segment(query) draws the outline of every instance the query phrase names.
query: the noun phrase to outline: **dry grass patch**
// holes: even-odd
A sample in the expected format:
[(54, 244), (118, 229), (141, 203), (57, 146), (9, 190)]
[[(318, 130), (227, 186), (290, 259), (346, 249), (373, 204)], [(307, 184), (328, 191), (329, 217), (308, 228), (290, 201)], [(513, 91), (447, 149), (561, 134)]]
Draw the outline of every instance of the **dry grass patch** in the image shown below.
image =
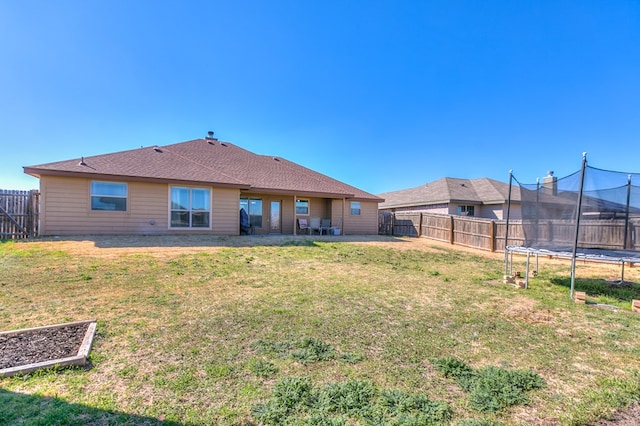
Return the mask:
[[(0, 329), (22, 328), (90, 317), (100, 320), (89, 369), (52, 372), (1, 381), (0, 386), (5, 392), (49, 395), (96, 410), (78, 414), (72, 406), (65, 411), (67, 417), (53, 418), (50, 425), (76, 418), (113, 419), (134, 424), (161, 420), (192, 424), (242, 425), (258, 422), (252, 408), (273, 398), (274, 387), (288, 377), (304, 377), (317, 392), (341, 391), (328, 384), (370, 383), (373, 389), (415, 405), (411, 412), (386, 412), (385, 416), (420, 415), (415, 409), (420, 394), (451, 407), (452, 424), (467, 419), (485, 419), (510, 424), (525, 424), (535, 417), (550, 424), (581, 424), (635, 399), (639, 386), (637, 361), (640, 351), (636, 336), (640, 316), (577, 306), (570, 301), (563, 277), (567, 277), (569, 262), (541, 258), (539, 276), (531, 279), (529, 291), (499, 283), (503, 274), (502, 254), (460, 250), (424, 239), (401, 239), (382, 237), (264, 237), (222, 238), (193, 236), (186, 238), (168, 237), (52, 239), (0, 244)], [(548, 385), (531, 393), (526, 411), (516, 406), (485, 414), (473, 408), (451, 382), (430, 367), (432, 359), (454, 356), (477, 370), (493, 366), (509, 370), (534, 370)], [(292, 349), (285, 357), (256, 350), (256, 341), (279, 343), (306, 341), (309, 345)], [(310, 342), (323, 342), (334, 349), (336, 357), (314, 360)], [(580, 281), (588, 278), (589, 265), (580, 265)], [(593, 266), (597, 276), (616, 269)], [(15, 414), (6, 408), (0, 408), (0, 417)], [(350, 424), (367, 424), (355, 414)], [(634, 269), (627, 274), (631, 280), (639, 272)], [(525, 258), (516, 258), (521, 269)]]

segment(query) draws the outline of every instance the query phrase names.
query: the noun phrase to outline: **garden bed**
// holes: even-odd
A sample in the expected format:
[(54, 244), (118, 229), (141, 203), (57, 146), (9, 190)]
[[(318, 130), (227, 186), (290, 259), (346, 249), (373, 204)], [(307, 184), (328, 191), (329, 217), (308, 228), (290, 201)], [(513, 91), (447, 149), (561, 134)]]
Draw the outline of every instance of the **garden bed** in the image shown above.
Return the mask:
[(10, 331), (0, 332), (0, 377), (6, 377), (18, 374), (26, 374), (44, 368), (58, 366), (85, 365), (94, 337), (96, 326), (95, 320), (82, 321)]

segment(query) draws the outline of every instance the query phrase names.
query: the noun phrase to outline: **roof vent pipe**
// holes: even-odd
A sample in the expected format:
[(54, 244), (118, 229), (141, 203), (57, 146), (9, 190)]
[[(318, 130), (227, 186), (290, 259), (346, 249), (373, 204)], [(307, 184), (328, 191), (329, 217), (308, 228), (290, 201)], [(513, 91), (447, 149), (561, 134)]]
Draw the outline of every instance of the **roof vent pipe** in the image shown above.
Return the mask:
[(214, 138), (214, 133), (213, 131), (209, 131), (208, 130), (207, 135), (205, 139), (210, 140), (216, 140), (218, 139)]

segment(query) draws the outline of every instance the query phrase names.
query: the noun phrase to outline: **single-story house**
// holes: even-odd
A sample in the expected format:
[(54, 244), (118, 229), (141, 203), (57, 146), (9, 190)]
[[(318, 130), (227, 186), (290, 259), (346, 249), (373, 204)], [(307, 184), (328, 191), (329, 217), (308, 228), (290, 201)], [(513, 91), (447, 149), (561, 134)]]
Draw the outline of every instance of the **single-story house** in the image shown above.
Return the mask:
[(280, 157), (255, 154), (231, 143), (219, 141), (211, 132), (204, 138), (163, 146), (156, 146), (25, 167), (24, 172), (40, 179), (40, 235), (124, 234), (187, 234), (240, 235), (241, 215), (248, 219), (251, 233), (260, 234), (301, 234), (300, 222), (309, 224), (311, 218), (326, 218), (344, 234), (377, 234), (378, 205), (383, 199)]
[[(379, 212), (418, 212), (451, 215), (471, 216), (483, 218), (498, 219), (506, 219), (509, 194), (509, 185), (489, 178), (463, 179), (446, 177), (418, 187), (378, 194), (384, 201), (379, 204)], [(521, 219), (520, 196), (520, 188), (515, 183), (512, 187), (510, 219)]]

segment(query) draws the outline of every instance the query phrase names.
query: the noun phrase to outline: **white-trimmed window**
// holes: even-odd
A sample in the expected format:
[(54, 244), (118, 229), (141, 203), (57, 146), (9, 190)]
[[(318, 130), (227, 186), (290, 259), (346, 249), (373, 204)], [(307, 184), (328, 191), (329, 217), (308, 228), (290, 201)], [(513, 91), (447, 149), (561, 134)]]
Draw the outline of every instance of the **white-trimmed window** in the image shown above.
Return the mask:
[(127, 202), (128, 190), (127, 183), (119, 182), (91, 181), (91, 210), (98, 211), (127, 211)]
[(353, 215), (360, 215), (361, 213), (361, 205), (359, 201), (351, 201), (350, 204), (350, 214)]
[(296, 210), (296, 214), (299, 215), (308, 215), (309, 213), (309, 204), (310, 204), (308, 199), (297, 199), (295, 204)]
[(258, 198), (240, 198), (240, 209), (244, 209), (247, 213), (249, 217), (249, 223), (252, 228), (262, 228), (262, 221), (263, 217), (262, 208), (262, 199)]
[(173, 186), (170, 189), (170, 228), (210, 228), (210, 214), (211, 198), (210, 189), (206, 188), (197, 188)]

